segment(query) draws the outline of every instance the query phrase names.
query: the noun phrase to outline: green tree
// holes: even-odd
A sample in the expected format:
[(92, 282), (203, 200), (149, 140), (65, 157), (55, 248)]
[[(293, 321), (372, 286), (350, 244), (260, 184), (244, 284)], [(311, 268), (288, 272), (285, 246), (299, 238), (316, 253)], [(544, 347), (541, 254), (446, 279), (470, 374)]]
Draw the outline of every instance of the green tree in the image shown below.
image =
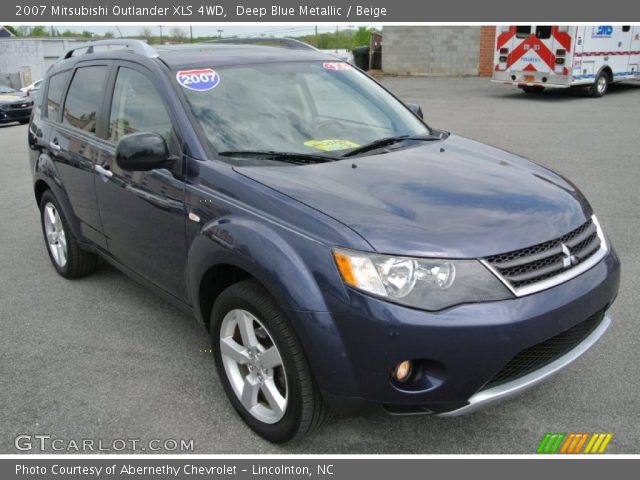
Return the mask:
[(114, 37), (114, 33), (110, 31), (108, 31), (102, 36), (106, 39), (113, 39)]
[(173, 41), (179, 43), (183, 43), (187, 36), (187, 34), (186, 30), (180, 27), (173, 27), (169, 32), (169, 38)]
[(34, 26), (30, 32), (30, 36), (35, 37), (44, 37), (49, 36), (49, 32), (46, 27), (42, 26)]
[(146, 27), (142, 27), (139, 31), (139, 35), (138, 36), (145, 40), (150, 44), (154, 43), (152, 31), (150, 27), (144, 26)]
[(17, 30), (12, 26), (8, 25), (4, 25), (4, 28), (8, 31), (12, 33), (13, 35), (18, 36), (19, 36), (19, 34)]
[(360, 26), (355, 32), (353, 36), (352, 45), (353, 47), (364, 46), (368, 46), (370, 42), (370, 36), (372, 29), (364, 26)]

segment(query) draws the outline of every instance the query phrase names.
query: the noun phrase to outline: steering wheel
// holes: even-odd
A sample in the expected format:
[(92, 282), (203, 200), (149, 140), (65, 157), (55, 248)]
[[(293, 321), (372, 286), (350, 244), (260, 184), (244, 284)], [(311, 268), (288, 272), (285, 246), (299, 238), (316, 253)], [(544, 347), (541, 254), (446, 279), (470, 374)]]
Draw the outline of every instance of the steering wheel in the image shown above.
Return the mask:
[(340, 120), (329, 119), (323, 120), (311, 127), (309, 134), (310, 137), (315, 137), (317, 132), (321, 130), (326, 127), (331, 127), (331, 131), (330, 129), (329, 132), (335, 131), (335, 134), (340, 135), (345, 130), (345, 126)]

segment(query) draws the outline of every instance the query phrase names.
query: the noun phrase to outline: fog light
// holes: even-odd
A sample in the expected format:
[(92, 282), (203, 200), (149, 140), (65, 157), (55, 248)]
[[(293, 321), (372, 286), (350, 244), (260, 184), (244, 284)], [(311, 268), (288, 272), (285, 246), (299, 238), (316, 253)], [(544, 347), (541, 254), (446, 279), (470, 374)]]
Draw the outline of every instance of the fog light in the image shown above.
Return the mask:
[(413, 370), (413, 366), (412, 361), (406, 360), (401, 362), (396, 366), (393, 374), (395, 379), (400, 382), (405, 382), (410, 376)]

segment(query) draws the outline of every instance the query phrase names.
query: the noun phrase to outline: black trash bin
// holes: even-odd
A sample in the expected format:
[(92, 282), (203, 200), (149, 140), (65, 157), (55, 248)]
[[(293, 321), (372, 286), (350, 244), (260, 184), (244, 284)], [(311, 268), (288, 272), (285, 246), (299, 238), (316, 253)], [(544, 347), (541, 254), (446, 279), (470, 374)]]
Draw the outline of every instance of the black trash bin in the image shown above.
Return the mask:
[(369, 58), (370, 46), (363, 46), (361, 47), (357, 47), (351, 50), (354, 58), (354, 62), (357, 67), (365, 71), (369, 71)]

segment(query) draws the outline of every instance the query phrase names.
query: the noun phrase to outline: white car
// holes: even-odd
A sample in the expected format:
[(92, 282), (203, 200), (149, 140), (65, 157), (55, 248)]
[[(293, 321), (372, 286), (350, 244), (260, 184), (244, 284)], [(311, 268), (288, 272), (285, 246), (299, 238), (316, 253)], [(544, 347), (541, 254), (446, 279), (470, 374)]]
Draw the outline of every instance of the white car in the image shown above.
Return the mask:
[(20, 91), (24, 93), (25, 96), (32, 96), (39, 90), (41, 85), (43, 81), (44, 80), (40, 79), (27, 86), (20, 89)]

